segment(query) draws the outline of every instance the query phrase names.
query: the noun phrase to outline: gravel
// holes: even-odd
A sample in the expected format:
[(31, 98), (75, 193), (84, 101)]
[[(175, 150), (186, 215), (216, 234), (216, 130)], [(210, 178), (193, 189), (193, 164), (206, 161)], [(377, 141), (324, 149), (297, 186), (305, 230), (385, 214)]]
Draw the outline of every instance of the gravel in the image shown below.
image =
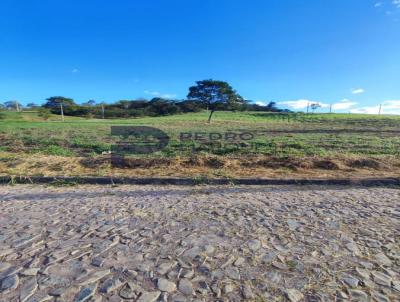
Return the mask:
[(0, 187), (0, 301), (165, 301), (348, 301), (400, 301), (400, 190), (393, 188), (376, 188), (301, 186), (116, 186), (90, 186), (56, 187), (18, 185)]

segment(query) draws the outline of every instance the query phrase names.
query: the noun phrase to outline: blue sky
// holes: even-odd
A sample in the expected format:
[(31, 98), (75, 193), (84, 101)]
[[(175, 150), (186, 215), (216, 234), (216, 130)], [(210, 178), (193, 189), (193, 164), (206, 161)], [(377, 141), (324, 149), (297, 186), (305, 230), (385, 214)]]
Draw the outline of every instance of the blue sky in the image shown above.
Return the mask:
[(59, 95), (74, 98), (78, 103), (91, 99), (110, 102), (115, 100), (159, 96), (182, 99), (186, 97), (188, 89), (195, 81), (210, 78), (228, 81), (243, 97), (259, 102), (277, 101), (281, 106), (302, 111), (308, 102), (320, 102), (325, 111), (331, 103), (336, 112), (360, 112), (375, 113), (381, 103), (385, 113), (400, 113), (400, 0), (309, 0), (305, 1), (289, 0), (142, 0), (79, 0), (1, 0), (0, 5), (0, 101), (19, 100), (25, 104), (29, 102), (42, 103), (48, 96)]

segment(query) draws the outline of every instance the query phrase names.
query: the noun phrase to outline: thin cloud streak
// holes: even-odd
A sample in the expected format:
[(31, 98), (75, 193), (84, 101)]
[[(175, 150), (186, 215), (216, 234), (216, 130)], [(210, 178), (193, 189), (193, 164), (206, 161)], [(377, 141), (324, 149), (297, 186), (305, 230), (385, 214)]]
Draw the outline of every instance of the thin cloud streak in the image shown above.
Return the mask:
[(352, 89), (352, 94), (361, 94), (365, 92), (366, 91), (362, 88), (358, 88), (356, 89)]
[(144, 93), (148, 95), (153, 95), (151, 96), (158, 97), (168, 99), (172, 99), (176, 97), (178, 95), (176, 94), (163, 94), (157, 91), (153, 91), (145, 90)]

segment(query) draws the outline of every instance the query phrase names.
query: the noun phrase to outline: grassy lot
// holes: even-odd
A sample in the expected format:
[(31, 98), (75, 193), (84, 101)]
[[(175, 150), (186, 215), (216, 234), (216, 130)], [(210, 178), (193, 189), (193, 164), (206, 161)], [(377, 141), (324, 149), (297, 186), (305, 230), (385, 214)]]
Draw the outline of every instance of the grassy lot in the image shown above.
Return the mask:
[[(168, 166), (172, 170), (182, 170), (181, 166), (188, 162), (192, 164), (191, 171), (195, 168), (213, 169), (212, 173), (234, 175), (239, 173), (238, 169), (250, 169), (254, 172), (255, 167), (269, 169), (283, 169), (285, 173), (308, 168), (331, 170), (388, 167), (397, 171), (397, 163), (400, 153), (400, 116), (337, 114), (280, 114), (256, 112), (217, 112), (211, 125), (206, 123), (207, 112), (160, 117), (149, 117), (133, 119), (103, 120), (66, 117), (62, 123), (59, 116), (53, 115), (46, 121), (39, 117), (36, 112), (2, 112), (0, 122), (0, 174), (48, 174), (67, 173), (66, 168), (71, 163), (81, 166), (74, 174), (108, 174), (110, 171), (102, 158), (120, 138), (111, 135), (110, 127), (116, 125), (129, 125), (152, 126), (163, 130), (170, 138), (170, 143), (162, 151), (146, 155), (136, 155), (131, 157), (135, 173), (141, 173), (140, 168), (152, 168), (150, 173), (158, 173), (156, 169)], [(181, 142), (179, 138), (181, 133), (218, 133), (224, 136), (212, 145), (197, 141)], [(237, 139), (232, 141), (224, 138), (226, 133), (238, 133), (251, 132), (254, 137), (249, 140)], [(47, 167), (55, 162), (62, 161), (52, 170)], [(181, 164), (175, 167), (177, 162)]]

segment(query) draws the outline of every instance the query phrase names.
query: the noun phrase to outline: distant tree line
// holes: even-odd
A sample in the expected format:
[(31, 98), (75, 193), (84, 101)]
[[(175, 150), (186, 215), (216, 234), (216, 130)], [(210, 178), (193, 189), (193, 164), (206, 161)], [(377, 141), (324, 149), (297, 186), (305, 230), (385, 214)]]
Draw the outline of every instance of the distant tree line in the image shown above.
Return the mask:
[[(205, 80), (196, 82), (196, 85), (189, 88), (187, 99), (183, 100), (174, 100), (157, 97), (150, 99), (120, 100), (113, 103), (98, 102), (91, 100), (81, 104), (77, 104), (73, 99), (61, 96), (57, 96), (49, 97), (43, 105), (38, 105), (34, 103), (26, 104), (25, 109), (38, 110), (40, 115), (47, 119), (50, 114), (61, 114), (69, 116), (75, 116), (91, 118), (126, 118), (150, 116), (159, 116), (172, 115), (180, 113), (198, 112), (205, 110), (209, 110), (209, 123), (213, 113), (218, 110), (279, 112), (288, 111), (277, 108), (276, 103), (272, 101), (266, 105), (259, 105), (249, 100), (245, 100), (238, 94), (232, 88), (228, 83), (221, 81)], [(21, 111), (24, 107), (17, 101), (9, 101), (0, 105), (0, 109)]]

